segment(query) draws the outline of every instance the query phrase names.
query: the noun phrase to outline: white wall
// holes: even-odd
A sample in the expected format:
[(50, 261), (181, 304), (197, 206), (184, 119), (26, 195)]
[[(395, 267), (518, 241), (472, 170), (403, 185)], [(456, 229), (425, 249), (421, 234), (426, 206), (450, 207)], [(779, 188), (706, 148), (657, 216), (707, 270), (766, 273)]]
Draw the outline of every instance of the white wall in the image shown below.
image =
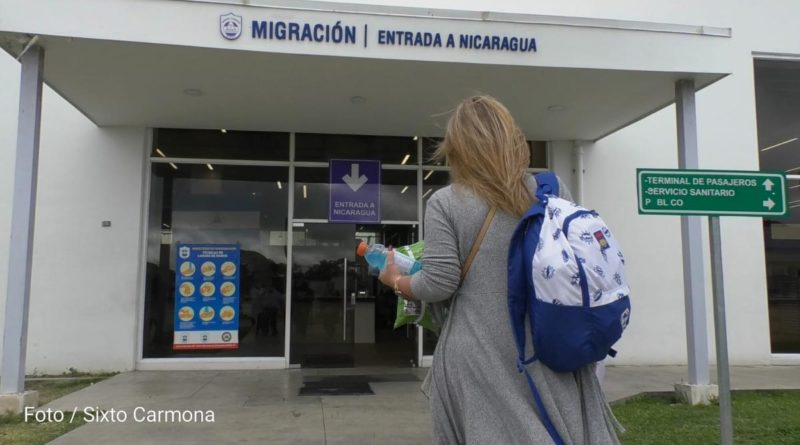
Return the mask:
[[(344, 3), (383, 5), (398, 5), (421, 8), (500, 12), (547, 15), (599, 18), (708, 25), (713, 26), (730, 26), (725, 20), (728, 10), (737, 10), (737, 2), (746, 5), (746, 0), (674, 0), (667, 2), (660, 0), (608, 0), (601, 2), (589, 0), (578, 0), (566, 2), (559, 0), (542, 0), (535, 2), (524, 0), (405, 0), (350, 0)], [(251, 0), (252, 4), (275, 4), (275, 0)], [(342, 0), (317, 0), (321, 3), (342, 3)], [(788, 3), (778, 0), (770, 0), (777, 4)], [(282, 0), (286, 4), (290, 4), (293, 0)], [(678, 20), (685, 17), (692, 20)], [(757, 7), (766, 3), (761, 1)]]
[[(42, 373), (61, 373), (72, 367), (81, 370), (123, 370), (134, 368), (135, 324), (138, 305), (138, 258), (140, 234), (140, 216), (145, 140), (145, 130), (140, 128), (98, 128), (53, 91), (46, 87), (43, 99), (38, 192), (29, 327), (27, 371)], [(16, 85), (0, 90), (0, 130), (1, 181), (0, 186), (0, 233), (4, 234), (0, 252), (2, 288), (5, 297), (8, 221), (10, 206), (12, 168), (5, 161), (13, 155), (16, 127), (9, 124), (16, 116), (19, 65), (4, 53), (0, 58), (0, 85)], [(102, 220), (112, 220), (111, 228), (101, 228)]]
[[(133, 368), (136, 339), (138, 260), (145, 135), (144, 129), (118, 128), (99, 129), (48, 88), (44, 102), (39, 190), (28, 360), (28, 371), (56, 373), (73, 367), (84, 370), (122, 370)], [(620, 345), (618, 363), (685, 363), (686, 357), (679, 219), (675, 217), (637, 215), (634, 172), (637, 167), (677, 167), (674, 107), (670, 107), (585, 149), (585, 203), (599, 210), (621, 240), (630, 264), (634, 310), (629, 331)], [(790, 22), (800, 15), (800, 3), (771, 0), (759, 2), (711, 0), (642, 1), (636, 0), (582, 1), (469, 0), (405, 0), (404, 6), (483, 10), (639, 20), (733, 27), (735, 73), (698, 94), (699, 140), (703, 168), (758, 169), (751, 51), (800, 54), (800, 32)], [(730, 352), (733, 363), (764, 363), (770, 361), (763, 237), (759, 219), (725, 218), (723, 232)], [(5, 54), (0, 57), (0, 290), (0, 303), (4, 300), (9, 216), (17, 108), (18, 64)], [(556, 168), (563, 177), (571, 174), (567, 164), (571, 152), (555, 153)], [(360, 3), (397, 4), (398, 0), (379, 0)], [(112, 220), (112, 228), (100, 228), (101, 220)], [(710, 312), (710, 283), (707, 279), (708, 307)], [(708, 324), (711, 333), (714, 323), (709, 311)]]
[[(587, 152), (587, 202), (601, 210), (623, 242), (629, 260), (634, 291), (634, 308), (630, 329), (618, 348), (624, 352), (617, 361), (621, 363), (684, 363), (686, 358), (684, 311), (682, 284), (680, 228), (679, 217), (639, 216), (636, 207), (635, 169), (643, 167), (677, 168), (675, 108), (670, 107), (599, 142)], [(760, 219), (727, 217), (722, 219), (725, 290), (727, 307), (728, 339), (731, 361), (735, 363), (766, 363), (770, 361), (770, 345), (762, 226)], [(753, 91), (752, 61), (748, 51), (742, 51), (735, 73), (697, 94), (698, 132), (701, 168), (755, 170), (759, 169)], [(714, 363), (713, 324), (710, 276), (706, 265), (709, 350)]]
[[(622, 363), (684, 363), (686, 358), (679, 219), (670, 217), (637, 216), (634, 171), (638, 167), (658, 167), (673, 168), (677, 167), (675, 116), (675, 107), (670, 107), (635, 125), (597, 143), (593, 149), (587, 151), (587, 201), (602, 210), (623, 242), (632, 267), (632, 281), (636, 293), (630, 330), (619, 346), (624, 353), (617, 360)], [(732, 27), (736, 50), (733, 74), (697, 94), (698, 130), (701, 168), (754, 170), (759, 169), (753, 79), (752, 51), (770, 51), (800, 54), (799, 32), (787, 36), (789, 28), (774, 22), (800, 14), (800, 4), (761, 2), (758, 6), (720, 9), (717, 18), (704, 14), (704, 7), (646, 18), (655, 20), (703, 23), (696, 20), (714, 20), (710, 23)], [(731, 361), (735, 363), (767, 363), (771, 360), (762, 226), (759, 218), (724, 218), (722, 223), (725, 287), (727, 307), (728, 339)], [(710, 361), (714, 361), (713, 327), (710, 278), (707, 265), (707, 301)], [(767, 28), (784, 30), (783, 34), (769, 32)]]

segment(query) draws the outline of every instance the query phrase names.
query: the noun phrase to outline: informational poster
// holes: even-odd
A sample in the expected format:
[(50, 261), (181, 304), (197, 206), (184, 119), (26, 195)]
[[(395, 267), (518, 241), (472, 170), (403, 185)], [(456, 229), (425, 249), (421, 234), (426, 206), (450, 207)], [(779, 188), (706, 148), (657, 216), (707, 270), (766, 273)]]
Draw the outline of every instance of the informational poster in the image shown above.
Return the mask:
[(226, 349), (238, 349), (240, 277), (240, 249), (238, 245), (230, 244), (177, 244), (176, 264), (174, 335), (173, 350)]

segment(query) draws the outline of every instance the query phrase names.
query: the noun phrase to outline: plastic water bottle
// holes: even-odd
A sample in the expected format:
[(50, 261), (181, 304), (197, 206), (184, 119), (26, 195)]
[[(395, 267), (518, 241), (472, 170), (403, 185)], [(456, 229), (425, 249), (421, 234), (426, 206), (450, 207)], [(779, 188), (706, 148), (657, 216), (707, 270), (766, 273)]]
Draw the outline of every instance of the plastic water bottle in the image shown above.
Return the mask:
[[(387, 259), (388, 249), (382, 244), (375, 244), (369, 245), (363, 241), (357, 246), (357, 255), (363, 256), (369, 265), (381, 271), (385, 268)], [(417, 261), (406, 255), (395, 250), (394, 253), (394, 262), (398, 267), (402, 275), (411, 275), (421, 270), (422, 266), (421, 262)]]
[[(375, 269), (381, 271), (386, 267), (388, 250), (383, 244), (375, 244), (369, 245), (363, 241), (357, 246), (357, 255), (364, 257), (371, 269)], [(411, 275), (421, 270), (422, 266), (421, 262), (417, 261), (410, 257), (394, 249), (394, 263), (403, 275)], [(422, 309), (422, 305), (420, 301), (416, 300), (405, 300), (403, 311), (405, 315), (420, 316)]]

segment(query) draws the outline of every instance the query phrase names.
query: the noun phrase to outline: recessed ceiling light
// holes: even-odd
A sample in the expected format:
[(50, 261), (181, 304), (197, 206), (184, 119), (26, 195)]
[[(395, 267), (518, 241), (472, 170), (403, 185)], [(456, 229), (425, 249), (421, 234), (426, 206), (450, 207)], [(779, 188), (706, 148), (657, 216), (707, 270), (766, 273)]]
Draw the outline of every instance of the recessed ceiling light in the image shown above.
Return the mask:
[(431, 193), (432, 189), (428, 189), (422, 196), (424, 198), (429, 194)]
[(418, 140), (418, 136), (414, 136), (413, 139), (413, 141), (417, 141)]
[(205, 93), (200, 89), (194, 88), (188, 88), (183, 90), (183, 93), (187, 95), (195, 97), (201, 96)]
[(219, 130), (223, 133), (227, 133), (227, 130), (223, 128), (224, 129)]
[(411, 155), (410, 154), (406, 154), (401, 162), (402, 165), (405, 165), (408, 161), (409, 160)]
[(799, 138), (798, 137), (794, 137), (785, 141), (766, 147), (760, 150), (763, 151), (761, 152), (766, 151), (793, 142), (798, 140)]
[(424, 180), (427, 180), (434, 172), (434, 170), (431, 170), (425, 175)]
[(567, 108), (565, 106), (561, 105), (551, 105), (547, 107), (547, 111), (554, 112), (558, 112), (563, 111)]
[(166, 157), (163, 151), (162, 151), (158, 148), (157, 147), (155, 151), (158, 152), (156, 153), (162, 157)]
[(403, 194), (408, 190), (409, 186), (405, 186), (401, 191), (401, 194)]
[(178, 169), (177, 165), (171, 162), (169, 164), (174, 170), (178, 170)]
[(350, 102), (354, 104), (362, 104), (366, 102), (367, 100), (365, 97), (356, 95), (357, 96), (354, 96), (350, 97)]
[(277, 185), (278, 189), (282, 189), (282, 186), (281, 181), (277, 181)]
[(209, 163), (205, 164), (207, 165), (208, 169), (212, 171), (214, 170), (213, 166)]
[(307, 198), (307, 187), (304, 183), (303, 188), (303, 197), (306, 198)]

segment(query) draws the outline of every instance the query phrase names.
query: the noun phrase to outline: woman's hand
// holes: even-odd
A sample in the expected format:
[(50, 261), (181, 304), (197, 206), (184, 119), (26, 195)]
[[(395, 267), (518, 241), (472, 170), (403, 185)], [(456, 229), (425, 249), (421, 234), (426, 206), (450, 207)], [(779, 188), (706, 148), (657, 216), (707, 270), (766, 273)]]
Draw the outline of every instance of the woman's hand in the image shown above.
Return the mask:
[(401, 275), (399, 268), (394, 262), (394, 252), (391, 248), (387, 254), (386, 265), (379, 275), (379, 281), (390, 288), (394, 289), (395, 282)]
[(410, 283), (410, 277), (402, 275), (399, 268), (394, 262), (394, 252), (391, 249), (387, 254), (387, 263), (378, 278), (385, 285), (391, 288), (400, 297), (410, 301), (415, 299), (411, 292)]

